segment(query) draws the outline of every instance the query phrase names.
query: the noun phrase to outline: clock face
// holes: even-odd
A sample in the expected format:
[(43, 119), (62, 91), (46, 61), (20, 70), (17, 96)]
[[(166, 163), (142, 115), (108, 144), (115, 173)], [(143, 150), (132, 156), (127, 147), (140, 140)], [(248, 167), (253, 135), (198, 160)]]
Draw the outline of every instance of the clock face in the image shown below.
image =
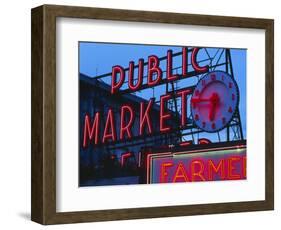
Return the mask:
[(202, 78), (200, 80), (194, 90), (193, 94), (191, 98), (191, 112), (195, 125), (199, 128), (207, 132), (215, 132), (220, 130), (226, 127), (226, 126), (231, 120), (237, 108), (239, 100), (239, 90), (237, 84), (233, 78), (227, 73), (222, 71), (214, 71), (207, 74)]

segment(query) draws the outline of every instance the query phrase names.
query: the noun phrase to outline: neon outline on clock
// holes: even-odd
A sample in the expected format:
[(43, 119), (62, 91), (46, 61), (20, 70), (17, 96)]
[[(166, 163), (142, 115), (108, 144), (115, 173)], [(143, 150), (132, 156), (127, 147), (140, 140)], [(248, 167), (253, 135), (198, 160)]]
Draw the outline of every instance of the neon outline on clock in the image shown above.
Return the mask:
[(202, 77), (195, 88), (190, 102), (191, 110), (191, 114), (195, 125), (199, 128), (207, 132), (216, 132), (221, 130), (227, 126), (232, 119), (235, 113), (238, 106), (239, 100), (239, 91), (238, 86), (236, 82), (228, 73), (221, 71), (214, 71), (209, 73)]

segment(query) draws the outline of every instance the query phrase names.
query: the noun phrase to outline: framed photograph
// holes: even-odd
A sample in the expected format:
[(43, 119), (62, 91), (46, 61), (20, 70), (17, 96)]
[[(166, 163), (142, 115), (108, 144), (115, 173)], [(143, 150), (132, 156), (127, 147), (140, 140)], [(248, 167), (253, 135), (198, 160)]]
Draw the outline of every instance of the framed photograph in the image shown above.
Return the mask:
[(274, 22), (270, 19), (247, 18), (109, 9), (67, 6), (43, 5), (32, 10), (32, 202), (31, 219), (42, 224), (53, 224), (193, 215), (266, 210), (273, 210), (274, 203)]

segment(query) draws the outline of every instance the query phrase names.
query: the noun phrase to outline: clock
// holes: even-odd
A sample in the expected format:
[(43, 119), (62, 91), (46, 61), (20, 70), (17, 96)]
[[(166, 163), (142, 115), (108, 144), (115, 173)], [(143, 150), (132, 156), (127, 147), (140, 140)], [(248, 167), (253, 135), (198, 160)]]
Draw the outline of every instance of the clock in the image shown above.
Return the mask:
[(235, 112), (238, 106), (239, 100), (239, 91), (238, 86), (236, 82), (228, 73), (221, 71), (214, 71), (210, 72), (200, 79), (193, 92), (190, 102), (191, 114), (195, 125), (199, 128), (207, 132), (216, 132), (226, 127), (232, 119)]

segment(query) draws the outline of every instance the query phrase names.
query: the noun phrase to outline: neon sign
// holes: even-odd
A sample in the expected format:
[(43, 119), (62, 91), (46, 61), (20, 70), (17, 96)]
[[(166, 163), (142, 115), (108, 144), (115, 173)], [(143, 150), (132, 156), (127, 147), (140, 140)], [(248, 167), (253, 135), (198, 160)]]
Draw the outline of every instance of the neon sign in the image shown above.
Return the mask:
[[(171, 81), (177, 80), (180, 76), (172, 73), (173, 65), (173, 54), (172, 50), (167, 50), (167, 57), (166, 68), (164, 71), (160, 66), (160, 61), (157, 55), (153, 55), (149, 56), (147, 60), (148, 64), (147, 73), (147, 84), (151, 87), (158, 85), (163, 79), (163, 72), (166, 71), (166, 80)], [(133, 92), (138, 91), (144, 82), (143, 80), (144, 76), (144, 59), (139, 59), (137, 67), (133, 61), (129, 62), (128, 80), (128, 88)], [(112, 73), (111, 94), (115, 94), (119, 92), (125, 81), (126, 76), (126, 72), (123, 66), (117, 65), (112, 67)], [(191, 55), (191, 64), (193, 68), (196, 73), (203, 73), (208, 72), (209, 67), (208, 65), (200, 67), (197, 61), (197, 55), (199, 51), (199, 48), (193, 48)], [(187, 55), (187, 48), (183, 46), (182, 51), (182, 69), (181, 76), (184, 77), (188, 76), (187, 65), (188, 60)], [(138, 68), (138, 79), (136, 85), (133, 84), (134, 78), (133, 74), (136, 67)]]
[(147, 155), (147, 183), (165, 183), (188, 182), (205, 181), (228, 180), (237, 180), (246, 179), (246, 145), (236, 146), (215, 148), (178, 152), (174, 153), (170, 152), (162, 153), (155, 153)]
[[(155, 132), (166, 133), (174, 131), (173, 130), (168, 121), (172, 119), (172, 114), (166, 107), (167, 102), (172, 99), (171, 93), (160, 95), (160, 103), (159, 120), (158, 130), (153, 130), (151, 115), (152, 117), (152, 109), (155, 103), (155, 98), (150, 98), (147, 103), (141, 102), (138, 107), (127, 104), (121, 105), (118, 117), (111, 108), (108, 109), (104, 126), (102, 125), (100, 112), (96, 112), (91, 118), (87, 113), (84, 117), (83, 132), (83, 139), (82, 144), (83, 148), (87, 148), (89, 144), (94, 145), (98, 145), (125, 139), (129, 140), (133, 137), (132, 128), (137, 121), (138, 127), (138, 133), (133, 135), (143, 136), (146, 129), (148, 134), (152, 134)], [(173, 64), (173, 55), (172, 50), (168, 50), (167, 53), (166, 69), (162, 69), (159, 64), (160, 60), (156, 55), (152, 55), (147, 58), (147, 79), (144, 83), (144, 59), (139, 59), (137, 67), (135, 63), (131, 61), (127, 70), (123, 67), (118, 65), (112, 67), (111, 86), (111, 96), (117, 95), (122, 91), (121, 88), (125, 83), (125, 78), (128, 77), (128, 88), (131, 93), (140, 90), (143, 84), (147, 84), (150, 88), (162, 83), (163, 80), (168, 81), (174, 81), (180, 78), (188, 77), (187, 62), (188, 64), (188, 52), (185, 46), (182, 50), (182, 70), (181, 74), (172, 74)], [(193, 87), (188, 87), (174, 92), (173, 97), (180, 97), (182, 110), (180, 120), (180, 125), (185, 126), (187, 122), (187, 96), (193, 92)], [(200, 66), (197, 62), (197, 55), (199, 51), (199, 48), (193, 48), (191, 55), (191, 65), (193, 68), (195, 74), (207, 72), (209, 69), (208, 65), (204, 66)], [(138, 67), (138, 73), (137, 82), (134, 82), (134, 69)], [(135, 111), (138, 111), (139, 116), (136, 116)], [(166, 73), (164, 79), (163, 75), (164, 71)], [(118, 125), (121, 127), (116, 127)]]

